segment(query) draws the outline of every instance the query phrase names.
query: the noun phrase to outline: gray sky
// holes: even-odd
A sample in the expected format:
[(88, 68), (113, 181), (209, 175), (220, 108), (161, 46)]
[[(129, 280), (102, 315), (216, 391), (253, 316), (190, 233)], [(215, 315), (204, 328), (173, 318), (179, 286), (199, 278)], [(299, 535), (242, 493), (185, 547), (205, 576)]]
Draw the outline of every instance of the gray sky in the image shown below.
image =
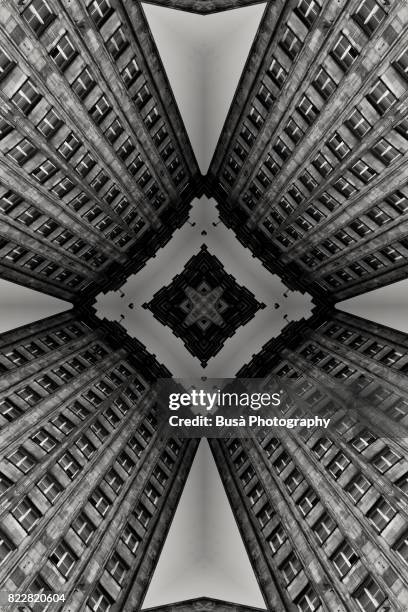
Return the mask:
[(142, 4), (157, 45), (194, 150), (202, 172), (206, 173), (214, 151), (264, 10), (265, 4), (256, 5), (206, 16), (198, 15), (148, 4)]

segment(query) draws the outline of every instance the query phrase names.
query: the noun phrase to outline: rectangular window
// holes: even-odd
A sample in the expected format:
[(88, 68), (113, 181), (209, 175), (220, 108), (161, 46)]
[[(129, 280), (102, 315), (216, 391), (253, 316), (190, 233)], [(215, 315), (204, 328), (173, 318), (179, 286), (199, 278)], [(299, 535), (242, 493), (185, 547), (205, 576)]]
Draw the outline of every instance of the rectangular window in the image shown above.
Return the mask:
[(106, 569), (118, 584), (121, 585), (125, 582), (126, 574), (129, 568), (128, 567), (118, 553), (114, 553), (110, 558), (106, 566)]
[(283, 526), (279, 522), (279, 524), (273, 531), (268, 538), (268, 542), (271, 548), (273, 553), (276, 553), (279, 549), (284, 543), (287, 539), (287, 535), (285, 530)]
[(13, 465), (25, 474), (27, 474), (34, 466), (36, 462), (33, 456), (27, 451), (22, 447), (20, 447), (14, 451), (6, 457)]
[(15, 105), (23, 114), (27, 116), (30, 112), (38, 103), (42, 97), (31, 81), (28, 78), (21, 86), (17, 92), (12, 96), (11, 100)]
[(286, 586), (288, 586), (292, 581), (299, 573), (302, 569), (302, 566), (296, 554), (293, 552), (290, 554), (279, 568), (282, 574), (283, 579)]
[(53, 13), (48, 3), (44, 0), (34, 0), (22, 11), (22, 16), (37, 36), (39, 36), (43, 33), (56, 17)]
[(348, 70), (359, 55), (357, 50), (351, 43), (347, 37), (342, 32), (339, 38), (333, 48), (331, 52), (332, 57), (336, 62), (344, 71)]
[(353, 594), (352, 596), (356, 601), (362, 612), (377, 612), (380, 608), (386, 599), (385, 595), (373, 578), (372, 579), (369, 575)]
[(361, 473), (359, 473), (350, 481), (345, 488), (345, 491), (349, 494), (356, 505), (370, 488), (372, 486), (370, 481)]
[(35, 505), (31, 501), (28, 497), (24, 497), (19, 503), (11, 512), (14, 517), (24, 529), (28, 534), (32, 531), (40, 519), (41, 518), (41, 514)]
[(74, 566), (78, 559), (72, 550), (64, 540), (62, 540), (55, 550), (49, 557), (50, 561), (59, 571), (66, 580), (72, 571)]
[(135, 553), (139, 544), (141, 541), (141, 539), (130, 525), (126, 525), (126, 526), (121, 535), (121, 539), (127, 547), (132, 553)]
[(94, 590), (92, 594), (89, 598), (87, 602), (87, 608), (93, 612), (108, 612), (114, 603), (114, 599), (105, 591), (102, 586), (98, 585)]
[(101, 28), (102, 26), (108, 19), (113, 12), (113, 10), (110, 4), (109, 0), (94, 0), (88, 5), (87, 9), (89, 14), (98, 28)]
[(61, 71), (65, 71), (75, 58), (77, 56), (77, 52), (70, 39), (68, 35), (64, 34), (60, 39), (55, 47), (52, 48), (49, 54), (56, 64)]
[(381, 79), (378, 79), (375, 85), (367, 95), (367, 99), (381, 116), (385, 114), (397, 101), (397, 98)]
[(38, 481), (37, 486), (51, 504), (53, 504), (57, 498), (63, 490), (62, 486), (60, 484), (51, 474), (47, 473)]
[(67, 452), (59, 459), (58, 463), (60, 466), (71, 480), (74, 478), (79, 471), (81, 466), (79, 464), (69, 452)]
[(396, 515), (396, 511), (388, 502), (385, 498), (381, 496), (369, 511), (367, 514), (367, 516), (377, 531), (380, 533), (383, 531)]
[(302, 43), (300, 39), (290, 27), (286, 26), (282, 37), (280, 43), (280, 45), (283, 50), (291, 60), (294, 60), (300, 51), (302, 46)]
[(92, 73), (88, 67), (85, 67), (81, 72), (74, 80), (71, 84), (71, 87), (74, 92), (79, 98), (81, 101), (85, 100), (88, 95), (94, 87), (96, 83), (95, 79)]
[(370, 37), (385, 18), (386, 18), (387, 14), (383, 8), (374, 0), (362, 0), (356, 11), (353, 15), (354, 19), (366, 34)]
[(9, 74), (16, 64), (16, 62), (12, 61), (5, 52), (0, 49), (0, 81), (6, 77)]
[(106, 43), (107, 50), (112, 56), (116, 61), (128, 46), (129, 44), (126, 39), (123, 27), (119, 25), (119, 27), (111, 36)]
[(85, 544), (88, 544), (92, 537), (96, 529), (92, 522), (86, 514), (85, 512), (81, 512), (72, 523), (72, 528)]
[(343, 578), (350, 570), (359, 560), (358, 556), (351, 547), (348, 542), (344, 540), (332, 556), (331, 559), (340, 577)]
[(336, 528), (337, 526), (335, 522), (329, 514), (325, 511), (313, 526), (313, 530), (320, 544), (323, 544), (326, 540)]
[(92, 506), (103, 516), (107, 513), (111, 504), (106, 496), (98, 486), (90, 496), (89, 501)]

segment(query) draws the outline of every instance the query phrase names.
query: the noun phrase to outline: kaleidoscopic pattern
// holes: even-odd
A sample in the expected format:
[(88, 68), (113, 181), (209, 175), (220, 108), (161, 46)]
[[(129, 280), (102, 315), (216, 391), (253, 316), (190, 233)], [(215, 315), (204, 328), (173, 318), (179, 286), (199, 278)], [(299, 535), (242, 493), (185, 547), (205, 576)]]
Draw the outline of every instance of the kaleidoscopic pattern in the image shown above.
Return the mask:
[(258, 310), (264, 307), (249, 290), (239, 285), (232, 276), (227, 273), (219, 260), (209, 253), (206, 246), (202, 245), (200, 252), (188, 261), (181, 274), (177, 275), (170, 284), (157, 292), (149, 303), (144, 304), (162, 324), (170, 327), (175, 335), (180, 337), (191, 354), (200, 359), (201, 365), (205, 367), (209, 359), (218, 353), (228, 338), (234, 334), (239, 327), (244, 325), (253, 318)]

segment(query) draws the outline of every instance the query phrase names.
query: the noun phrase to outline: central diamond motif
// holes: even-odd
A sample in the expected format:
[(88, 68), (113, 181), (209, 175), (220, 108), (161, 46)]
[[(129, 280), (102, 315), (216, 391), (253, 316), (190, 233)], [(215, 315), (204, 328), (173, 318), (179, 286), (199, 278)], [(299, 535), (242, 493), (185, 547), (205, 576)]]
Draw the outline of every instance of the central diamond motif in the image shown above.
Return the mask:
[(206, 245), (202, 245), (200, 251), (187, 262), (181, 274), (175, 276), (171, 284), (158, 291), (149, 303), (143, 307), (149, 309), (157, 320), (170, 327), (176, 336), (180, 337), (191, 354), (199, 359), (202, 367), (206, 367), (209, 359), (217, 354), (223, 346), (227, 338), (233, 336), (237, 329), (252, 319), (257, 311), (266, 305), (257, 301), (254, 295), (247, 289), (238, 284), (233, 276), (228, 274), (219, 260), (208, 252)]

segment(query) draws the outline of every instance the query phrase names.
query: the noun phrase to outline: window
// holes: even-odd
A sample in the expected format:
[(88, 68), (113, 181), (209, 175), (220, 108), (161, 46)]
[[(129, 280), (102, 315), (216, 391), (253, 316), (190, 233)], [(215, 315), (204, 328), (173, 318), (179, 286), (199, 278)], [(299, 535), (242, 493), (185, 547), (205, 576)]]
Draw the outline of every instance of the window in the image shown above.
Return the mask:
[(103, 120), (110, 112), (111, 108), (106, 97), (103, 94), (91, 108), (90, 107), (89, 113), (90, 115), (98, 126)]
[(270, 504), (266, 503), (262, 508), (256, 515), (259, 522), (262, 528), (270, 521), (274, 514), (273, 510)]
[(362, 180), (362, 182), (366, 184), (372, 180), (377, 175), (376, 171), (361, 159), (359, 159), (351, 166), (351, 170), (355, 176)]
[(303, 482), (304, 478), (300, 471), (296, 468), (295, 468), (287, 478), (285, 481), (285, 484), (290, 494), (294, 494), (293, 493), (298, 486)]
[(124, 31), (122, 26), (120, 26), (111, 36), (106, 43), (107, 50), (112, 56), (116, 61), (119, 57), (127, 47), (129, 44), (126, 39)]
[(77, 52), (72, 43), (68, 35), (64, 34), (60, 39), (56, 46), (50, 51), (50, 56), (54, 61), (59, 68), (63, 71), (68, 67), (77, 55)]
[(351, 149), (341, 136), (336, 132), (331, 137), (326, 143), (328, 147), (335, 156), (340, 160), (344, 159), (347, 156)]
[(294, 60), (297, 55), (300, 51), (302, 46), (302, 42), (289, 26), (286, 26), (280, 44), (281, 47), (291, 60)]
[(143, 504), (139, 504), (134, 514), (135, 514), (136, 519), (143, 525), (146, 529), (152, 517), (151, 513), (147, 510)]
[(78, 559), (77, 558), (71, 549), (63, 539), (55, 550), (49, 557), (50, 561), (59, 571), (66, 579), (71, 572), (75, 564)]
[(326, 157), (322, 154), (320, 153), (313, 159), (312, 163), (313, 165), (316, 169), (323, 177), (327, 177), (332, 171), (333, 167)]
[(36, 462), (33, 456), (27, 451), (25, 451), (23, 447), (20, 447), (14, 451), (6, 457), (13, 465), (25, 474), (29, 472), (34, 466)]
[(94, 590), (92, 594), (89, 598), (87, 602), (87, 607), (93, 612), (108, 612), (114, 603), (114, 600), (99, 584)]
[(67, 452), (59, 459), (58, 463), (60, 466), (71, 480), (74, 478), (79, 471), (81, 466), (79, 464), (69, 452)]
[(290, 137), (292, 141), (296, 144), (301, 140), (304, 134), (303, 130), (302, 130), (293, 118), (290, 118), (285, 128), (285, 130), (286, 134)]
[(47, 159), (41, 164), (31, 172), (31, 176), (33, 176), (39, 183), (43, 184), (53, 175), (57, 172), (57, 168), (54, 163)]
[(264, 491), (263, 486), (259, 482), (255, 484), (255, 485), (250, 491), (248, 494), (248, 497), (252, 505), (254, 505), (262, 495)]
[(377, 440), (377, 439), (371, 432), (367, 430), (363, 430), (356, 436), (351, 440), (351, 444), (358, 452), (362, 452)]
[(330, 463), (327, 468), (331, 475), (336, 479), (338, 479), (348, 466), (352, 462), (340, 451)]
[(12, 487), (13, 483), (12, 481), (1, 472), (0, 473), (0, 495), (7, 491), (8, 489)]
[(271, 548), (273, 553), (277, 552), (277, 551), (283, 544), (287, 539), (287, 535), (285, 530), (283, 526), (279, 523), (277, 527), (273, 531), (268, 538), (268, 542)]
[(28, 24), (37, 36), (40, 36), (52, 22), (55, 18), (55, 16), (52, 12), (50, 7), (45, 0), (32, 0), (28, 6), (23, 10), (22, 15)]
[(38, 131), (47, 139), (49, 139), (56, 134), (59, 129), (63, 124), (62, 120), (61, 120), (53, 109), (50, 109), (37, 125)]
[(369, 122), (359, 110), (356, 107), (346, 122), (346, 124), (356, 137), (360, 139), (364, 137), (372, 128), (372, 126)]
[(84, 456), (84, 457), (88, 459), (95, 453), (96, 449), (95, 447), (85, 434), (84, 434), (80, 436), (80, 437), (75, 443), (75, 444), (79, 450)]
[(0, 531), (0, 564), (4, 562), (9, 556), (16, 547), (14, 545), (11, 541), (4, 533)]
[(91, 495), (89, 501), (94, 508), (103, 516), (108, 512), (110, 506), (110, 502), (106, 496), (98, 486)]
[(141, 541), (141, 539), (130, 525), (126, 525), (126, 526), (121, 535), (121, 539), (127, 547), (132, 553), (135, 553), (139, 544)]
[(125, 579), (126, 574), (129, 568), (128, 567), (118, 553), (114, 553), (109, 560), (106, 566), (107, 570), (118, 584), (122, 585)]
[(299, 612), (317, 612), (321, 610), (321, 605), (320, 600), (310, 585), (308, 585), (296, 599), (294, 603), (297, 607)]
[(356, 504), (358, 503), (371, 486), (371, 482), (361, 473), (358, 473), (348, 484), (345, 488), (345, 490)]
[(406, 532), (396, 543), (393, 548), (405, 563), (408, 563), (408, 532)]
[(40, 100), (41, 96), (35, 87), (29, 79), (27, 79), (20, 88), (13, 96), (11, 100), (22, 113), (27, 116), (31, 110), (35, 107)]
[(400, 460), (402, 456), (400, 456), (388, 447), (386, 447), (381, 451), (372, 459), (372, 463), (379, 472), (383, 474)]
[(81, 512), (72, 523), (72, 528), (85, 544), (88, 544), (94, 533), (96, 528), (85, 512)]
[(23, 166), (27, 160), (37, 153), (37, 150), (32, 143), (28, 140), (24, 138), (11, 149), (8, 151), (7, 155), (16, 163), (20, 166)]
[(287, 587), (290, 583), (297, 575), (301, 571), (302, 567), (300, 562), (298, 558), (293, 551), (286, 559), (280, 567), (281, 574)]
[(107, 20), (113, 12), (113, 10), (110, 4), (109, 0), (93, 0), (87, 8), (88, 12), (96, 25), (100, 28)]
[(326, 100), (333, 94), (337, 87), (337, 85), (335, 81), (323, 67), (320, 67), (315, 76), (313, 82), (314, 87), (324, 100)]
[(379, 610), (381, 605), (383, 604), (386, 598), (385, 594), (381, 590), (377, 583), (369, 575), (353, 594), (352, 596), (356, 601), (362, 612), (375, 612)]
[(380, 115), (384, 115), (395, 103), (398, 99), (396, 97), (380, 78), (370, 92), (367, 95), (367, 99), (377, 111)]
[(391, 164), (397, 160), (401, 156), (401, 152), (389, 142), (383, 138), (377, 142), (372, 149), (373, 154), (375, 155), (387, 166)]
[(298, 4), (295, 10), (296, 14), (303, 23), (309, 28), (314, 22), (319, 14), (320, 8), (319, 4), (314, 0), (299, 0)]
[(281, 65), (276, 59), (272, 59), (272, 62), (267, 73), (276, 86), (280, 89), (282, 87), (283, 83), (286, 79), (287, 73)]
[(297, 108), (298, 112), (309, 125), (313, 123), (319, 113), (318, 109), (308, 97), (308, 96), (304, 94)]
[(0, 50), (0, 81), (6, 77), (11, 71), (16, 64), (15, 62), (10, 59), (4, 51)]
[(345, 35), (342, 32), (339, 38), (332, 50), (331, 53), (332, 56), (338, 65), (345, 71), (347, 71), (358, 56), (358, 52)]
[(352, 16), (358, 24), (369, 37), (386, 17), (386, 13), (382, 7), (374, 0), (363, 0), (358, 7), (356, 13)]
[(37, 508), (31, 501), (28, 497), (24, 497), (20, 502), (11, 512), (14, 517), (24, 529), (28, 534), (32, 531), (37, 523), (42, 516)]
[(274, 466), (278, 474), (280, 474), (285, 468), (290, 463), (291, 459), (287, 452), (283, 451), (275, 461)]
[(313, 526), (313, 530), (320, 544), (323, 544), (326, 540), (336, 528), (337, 526), (335, 522), (329, 514), (325, 511)]
[(307, 489), (299, 499), (297, 502), (297, 506), (298, 506), (301, 513), (305, 516), (311, 511), (314, 506), (316, 506), (319, 501), (319, 499), (314, 490), (309, 486)]
[(141, 74), (141, 72), (137, 64), (135, 59), (132, 59), (121, 72), (122, 77), (126, 87), (130, 88), (131, 86), (137, 79)]
[(105, 482), (109, 485), (114, 492), (115, 494), (119, 494), (120, 491), (124, 483), (124, 482), (113, 468), (111, 468), (108, 472), (104, 478)]
[(396, 515), (396, 512), (392, 506), (388, 502), (385, 498), (381, 496), (369, 511), (367, 514), (367, 516), (377, 531), (378, 531), (380, 534)]
[(65, 160), (69, 160), (80, 147), (81, 143), (72, 131), (65, 139), (62, 143), (58, 148), (58, 151), (62, 156)]
[(79, 98), (81, 100), (85, 100), (88, 95), (92, 90), (95, 86), (96, 82), (92, 73), (88, 67), (85, 67), (81, 72), (74, 80), (71, 85), (71, 87), (74, 92)]
[(328, 450), (332, 447), (333, 443), (329, 438), (319, 438), (316, 442), (312, 449), (319, 459), (320, 459), (326, 454)]
[(46, 474), (38, 481), (37, 486), (51, 504), (53, 504), (63, 489), (59, 483), (50, 473)]
[(333, 563), (341, 578), (343, 578), (350, 570), (360, 559), (345, 539), (342, 543), (332, 556), (331, 559)]

